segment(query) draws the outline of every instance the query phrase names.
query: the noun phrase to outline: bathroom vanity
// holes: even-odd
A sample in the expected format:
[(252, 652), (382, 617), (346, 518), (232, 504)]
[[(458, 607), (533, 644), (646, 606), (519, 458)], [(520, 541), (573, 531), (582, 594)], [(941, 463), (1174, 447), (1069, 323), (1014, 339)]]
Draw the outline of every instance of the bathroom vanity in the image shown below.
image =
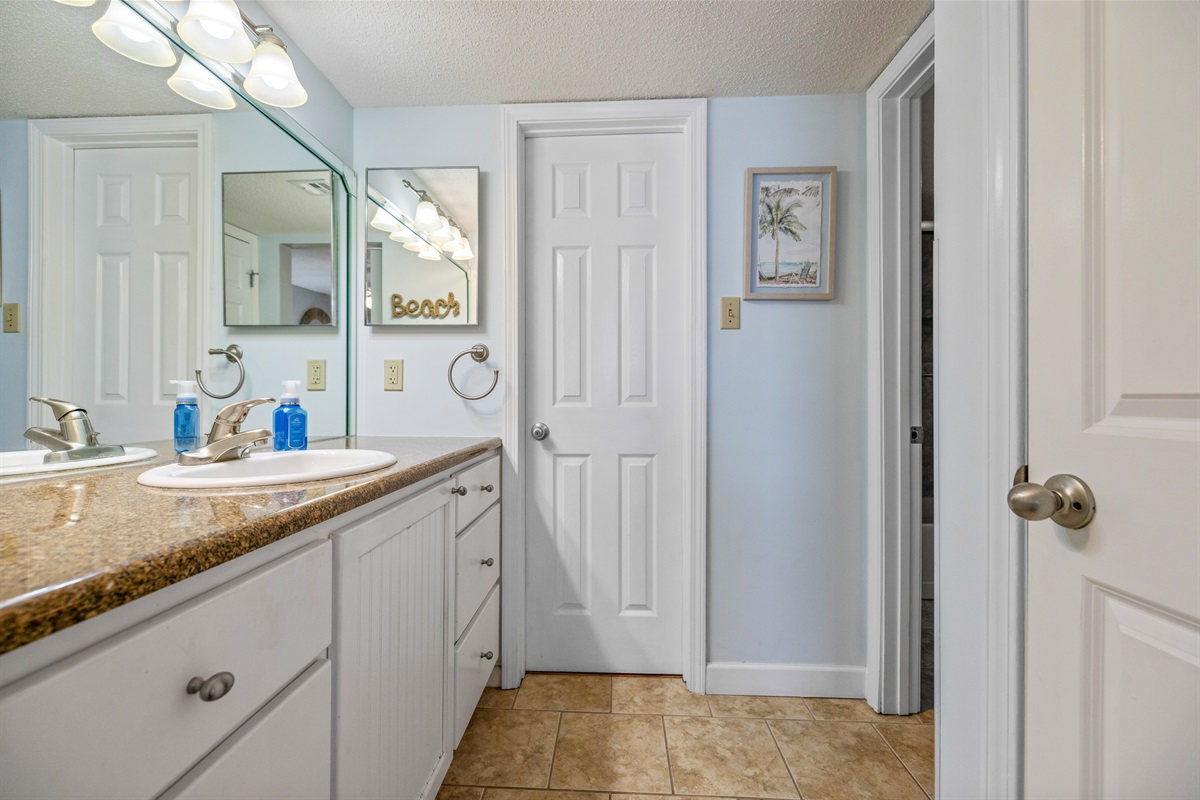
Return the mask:
[(351, 478), (250, 490), (162, 490), (137, 486), (136, 477), (148, 464), (0, 485), (0, 745), (0, 797), (39, 797), (433, 797), (499, 653), (499, 439), (349, 437), (312, 444), (320, 448), (367, 448), (395, 453), (396, 466)]

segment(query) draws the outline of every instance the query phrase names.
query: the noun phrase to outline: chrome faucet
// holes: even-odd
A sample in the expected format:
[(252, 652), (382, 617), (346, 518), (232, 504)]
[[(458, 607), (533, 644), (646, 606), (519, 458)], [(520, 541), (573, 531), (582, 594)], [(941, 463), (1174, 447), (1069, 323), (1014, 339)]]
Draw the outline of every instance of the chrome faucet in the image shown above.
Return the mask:
[(49, 406), (59, 424), (59, 431), (42, 427), (31, 427), (25, 431), (25, 438), (50, 450), (43, 459), (43, 463), (56, 463), (124, 455), (124, 448), (119, 445), (101, 445), (98, 440), (99, 433), (93, 430), (86, 410), (70, 402), (53, 398), (31, 397), (31, 401), (41, 402)]
[(244, 432), (239, 429), (250, 409), (258, 405), (275, 402), (275, 398), (259, 398), (229, 404), (218, 412), (204, 446), (178, 455), (178, 464), (187, 466), (207, 464), (243, 458), (251, 446), (270, 440), (271, 432), (266, 429), (256, 429)]

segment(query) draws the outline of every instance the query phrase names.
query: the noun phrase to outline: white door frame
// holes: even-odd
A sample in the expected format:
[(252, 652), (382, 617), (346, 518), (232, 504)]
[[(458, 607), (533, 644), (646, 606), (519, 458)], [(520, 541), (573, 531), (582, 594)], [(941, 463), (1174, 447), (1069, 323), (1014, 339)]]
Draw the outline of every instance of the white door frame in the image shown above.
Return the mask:
[(927, 91), (934, 78), (934, 19), (927, 18), (867, 92), (868, 284), (868, 426), (867, 527), (868, 543), (866, 700), (881, 714), (910, 714), (920, 709), (920, 527), (912, 524), (921, 477), (913, 472), (909, 428), (920, 411), (912, 409), (911, 349), (921, 345), (912, 335), (912, 288), (913, 253), (920, 253), (920, 203), (913, 201), (921, 176), (920, 152), (913, 137), (916, 99)]
[[(73, 362), (67, 354), (73, 340), (73, 294), (64, 290), (74, 270), (74, 150), (79, 149), (191, 146), (196, 150), (197, 166), (196, 207), (197, 227), (196, 272), (192, 289), (197, 309), (196, 364), (207, 345), (209, 322), (209, 279), (212, 187), (211, 114), (111, 117), (30, 120), (29, 125), (29, 309), (37, 324), (30, 326), (28, 341), (27, 387), (30, 396), (58, 395), (68, 383), (68, 371)], [(27, 422), (29, 426), (43, 424), (43, 406), (27, 405)]]
[(684, 522), (688, 563), (685, 569), (686, 615), (684, 677), (691, 691), (703, 692), (706, 668), (706, 555), (707, 503), (706, 480), (707, 387), (706, 130), (706, 99), (506, 105), (502, 109), (502, 148), (504, 171), (504, 222), (505, 362), (509, 379), (505, 381), (502, 573), (502, 687), (516, 688), (525, 674), (525, 522), (527, 422), (523, 385), (525, 345), (524, 256), (524, 167), (525, 139), (536, 137), (668, 132), (683, 134), (687, 232), (684, 251), (692, 279), (686, 283), (685, 309), (688, 332), (688, 350), (678, 355), (684, 363), (690, 474), (687, 486), (688, 519)]

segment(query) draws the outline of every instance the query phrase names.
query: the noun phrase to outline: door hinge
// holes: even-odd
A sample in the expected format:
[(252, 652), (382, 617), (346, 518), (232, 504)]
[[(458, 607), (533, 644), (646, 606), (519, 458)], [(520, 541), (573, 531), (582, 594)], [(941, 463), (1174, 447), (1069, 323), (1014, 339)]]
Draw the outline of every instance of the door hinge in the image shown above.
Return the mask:
[(912, 426), (910, 429), (910, 443), (917, 444), (924, 443), (925, 435), (923, 426)]

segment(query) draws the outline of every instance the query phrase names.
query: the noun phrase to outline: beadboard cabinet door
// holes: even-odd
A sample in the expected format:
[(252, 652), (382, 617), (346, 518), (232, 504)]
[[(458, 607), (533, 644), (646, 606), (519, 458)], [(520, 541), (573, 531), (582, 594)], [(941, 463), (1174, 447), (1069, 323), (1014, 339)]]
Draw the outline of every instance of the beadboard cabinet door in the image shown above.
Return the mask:
[(334, 648), (335, 680), (334, 785), (336, 798), (392, 798), (396, 800), (420, 800), (435, 795), (452, 757), (453, 703), (453, 573), (454, 509), (450, 479), (335, 534), (335, 619)]

